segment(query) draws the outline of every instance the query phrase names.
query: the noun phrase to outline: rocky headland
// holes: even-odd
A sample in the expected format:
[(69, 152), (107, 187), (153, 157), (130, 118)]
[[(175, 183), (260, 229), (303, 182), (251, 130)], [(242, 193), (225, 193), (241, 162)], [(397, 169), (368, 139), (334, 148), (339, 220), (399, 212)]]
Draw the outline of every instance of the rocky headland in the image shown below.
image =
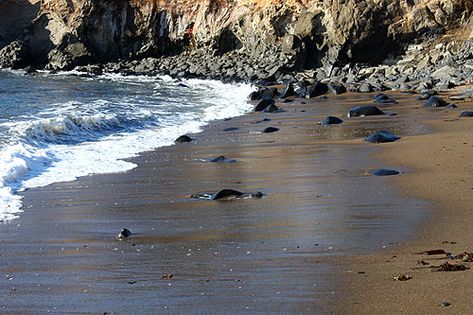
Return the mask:
[(473, 72), (473, 4), (467, 0), (412, 0), (398, 1), (376, 0), (361, 1), (349, 0), (267, 0), (263, 1), (247, 0), (169, 1), (149, 0), (145, 1), (49, 0), (1, 0), (0, 5), (0, 67), (17, 69), (24, 68), (29, 72), (42, 68), (54, 71), (74, 69), (94, 75), (106, 72), (149, 75), (166, 74), (176, 77), (195, 77), (247, 82), (272, 83), (298, 82), (307, 86), (318, 82), (343, 84), (343, 91), (370, 92), (384, 90), (443, 90), (470, 82)]

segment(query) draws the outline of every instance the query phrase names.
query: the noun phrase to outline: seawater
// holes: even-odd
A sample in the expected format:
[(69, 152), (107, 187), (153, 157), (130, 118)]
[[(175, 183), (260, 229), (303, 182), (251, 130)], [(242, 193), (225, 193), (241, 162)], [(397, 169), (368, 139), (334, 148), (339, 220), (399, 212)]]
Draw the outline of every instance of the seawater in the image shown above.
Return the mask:
[(226, 84), (216, 81), (194, 80), (177, 81), (169, 77), (152, 77), (107, 75), (91, 78), (65, 73), (56, 74), (40, 73), (34, 76), (26, 76), (18, 72), (0, 72), (0, 222), (15, 219), (22, 210), (22, 197), (17, 193), (29, 188), (45, 186), (57, 182), (69, 181), (92, 174), (122, 172), (135, 168), (135, 164), (124, 160), (146, 151), (173, 144), (175, 138), (182, 134), (199, 132), (208, 122), (240, 115), (251, 109), (245, 98), (253, 90), (249, 84)]

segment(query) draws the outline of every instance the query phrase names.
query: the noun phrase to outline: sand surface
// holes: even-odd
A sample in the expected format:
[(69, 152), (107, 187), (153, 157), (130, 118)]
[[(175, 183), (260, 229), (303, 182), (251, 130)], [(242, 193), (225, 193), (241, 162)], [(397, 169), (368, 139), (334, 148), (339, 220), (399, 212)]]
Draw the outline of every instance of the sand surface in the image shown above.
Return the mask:
[[(271, 114), (253, 113), (227, 121), (215, 122), (195, 137), (194, 142), (148, 152), (133, 160), (139, 167), (126, 173), (88, 176), (75, 181), (27, 191), (24, 199), (25, 211), (19, 218), (0, 228), (0, 271), (2, 275), (0, 303), (3, 312), (14, 313), (131, 313), (256, 313), (365, 313), (410, 310), (411, 304), (424, 295), (418, 310), (439, 310), (438, 304), (447, 298), (456, 307), (463, 303), (452, 295), (443, 296), (429, 281), (443, 279), (442, 285), (460, 290), (459, 279), (470, 272), (435, 274), (427, 270), (412, 271), (413, 280), (395, 283), (391, 278), (414, 267), (418, 257), (408, 255), (413, 251), (440, 247), (456, 252), (468, 249), (468, 225), (459, 205), (466, 205), (473, 183), (466, 188), (469, 178), (468, 150), (468, 120), (450, 120), (458, 116), (458, 110), (433, 112), (421, 108), (414, 95), (393, 93), (400, 104), (379, 106), (398, 115), (345, 119), (348, 108), (360, 104), (372, 104), (371, 95), (348, 95), (278, 104), (286, 112)], [(264, 198), (227, 201), (192, 200), (190, 195), (200, 192), (212, 192), (222, 188), (231, 188), (250, 193), (262, 191)], [(403, 137), (400, 142), (378, 145), (364, 143), (363, 137), (383, 128)], [(366, 172), (379, 166), (403, 170), (402, 177), (372, 177)], [(328, 114), (345, 118), (343, 125), (324, 127), (316, 124)], [(223, 155), (238, 161), (231, 164), (212, 164), (200, 160)], [(113, 237), (125, 226), (135, 234), (120, 242)], [(262, 135), (261, 130), (268, 126), (279, 127), (279, 132)], [(455, 245), (439, 244), (445, 240), (458, 241)], [(264, 116), (273, 120), (258, 123)], [(469, 295), (461, 295), (465, 305)], [(172, 273), (172, 280), (161, 278)], [(222, 131), (235, 126), (238, 130)]]
[[(460, 101), (456, 110), (436, 110), (437, 117), (425, 120), (432, 129), (429, 134), (407, 137), (379, 152), (376, 156), (387, 162), (402, 165), (406, 170), (405, 174), (396, 178), (396, 185), (401, 188), (402, 196), (417, 197), (430, 202), (432, 214), (417, 230), (415, 237), (397, 248), (380, 251), (376, 255), (357, 256), (347, 261), (345, 273), (349, 276), (348, 299), (346, 304), (340, 304), (342, 313), (373, 314), (419, 314), (460, 313), (467, 314), (473, 312), (473, 304), (471, 298), (473, 291), (473, 274), (471, 270), (450, 272), (435, 272), (435, 267), (447, 262), (473, 267), (471, 262), (464, 262), (460, 259), (447, 259), (446, 255), (433, 255), (417, 254), (425, 251), (441, 249), (455, 256), (463, 252), (473, 252), (473, 239), (471, 235), (471, 227), (473, 223), (473, 132), (473, 120), (469, 118), (457, 118), (460, 111), (473, 109), (473, 101)], [(405, 281), (394, 281), (393, 278), (403, 274), (409, 275), (412, 279)]]

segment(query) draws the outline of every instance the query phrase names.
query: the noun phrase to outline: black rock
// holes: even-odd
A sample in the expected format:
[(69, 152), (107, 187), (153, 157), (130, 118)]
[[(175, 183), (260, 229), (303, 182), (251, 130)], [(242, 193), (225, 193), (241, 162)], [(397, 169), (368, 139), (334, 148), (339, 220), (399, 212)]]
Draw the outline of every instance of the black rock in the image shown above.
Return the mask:
[(375, 106), (369, 105), (365, 105), (367, 106), (358, 106), (351, 108), (348, 114), (348, 117), (361, 117), (366, 116), (383, 115), (385, 114), (382, 110)]
[(252, 101), (261, 100), (262, 98), (262, 92), (260, 91), (255, 91), (249, 94), (248, 99)]
[(256, 122), (257, 123), (268, 122), (272, 120), (269, 118), (265, 118), (261, 120)]
[(254, 110), (254, 111), (259, 112), (260, 112), (264, 110), (268, 107), (270, 106), (274, 106), (275, 105), (275, 101), (271, 99), (263, 99), (257, 104)]
[(224, 156), (220, 156), (209, 160), (209, 162), (214, 163), (234, 163), (237, 161), (235, 160), (229, 159)]
[(397, 101), (382, 93), (378, 94), (374, 97), (374, 102), (378, 104), (392, 104), (397, 103)]
[(450, 104), (445, 107), (448, 109), (456, 109), (458, 106), (454, 104)]
[(268, 99), (273, 99), (280, 95), (279, 94), (277, 88), (265, 88), (262, 92), (261, 96), (263, 100)]
[(28, 66), (23, 69), (26, 75), (27, 74), (33, 74), (37, 73), (37, 69), (32, 66)]
[(473, 112), (471, 111), (466, 111), (462, 112), (459, 116), (460, 117), (473, 117)]
[(424, 104), (424, 107), (431, 108), (447, 107), (450, 104), (443, 99), (437, 96), (431, 96), (429, 99), (428, 98)]
[(120, 239), (124, 239), (132, 235), (131, 231), (125, 228), (126, 229), (122, 229), (119, 234), (118, 232), (117, 238)]
[(343, 123), (343, 120), (337, 117), (333, 116), (327, 116), (321, 123), (321, 125), (327, 126), (328, 125), (340, 124)]
[(236, 197), (240, 197), (244, 194), (241, 192), (236, 190), (230, 189), (223, 189), (219, 191), (212, 195), (211, 200), (220, 200), (226, 198)]
[(292, 83), (288, 83), (284, 90), (280, 96), (280, 98), (285, 98), (289, 97), (294, 96), (296, 95), (293, 84)]
[(237, 127), (231, 127), (223, 129), (224, 132), (235, 131), (240, 129)]
[(378, 169), (370, 171), (370, 174), (377, 176), (390, 176), (399, 175), (400, 173), (400, 172), (396, 170), (386, 169)]
[(25, 66), (29, 63), (28, 56), (28, 46), (22, 41), (14, 41), (0, 50), (0, 68), (6, 68), (19, 69)]
[(365, 141), (372, 143), (383, 143), (394, 142), (402, 138), (398, 137), (391, 133), (387, 131), (380, 131), (373, 134), (372, 134), (365, 138)]
[(279, 129), (275, 127), (269, 127), (265, 128), (262, 132), (263, 133), (271, 133), (279, 131)]
[(337, 95), (346, 93), (347, 91), (346, 87), (344, 85), (336, 83), (332, 83), (328, 84), (328, 91), (329, 93)]
[(328, 86), (325, 84), (319, 81), (317, 81), (307, 88), (306, 98), (311, 98), (323, 95), (327, 93), (328, 91)]
[(193, 139), (186, 135), (181, 135), (183, 136), (178, 137), (175, 141), (176, 144), (181, 143), (187, 143), (193, 141)]
[(271, 105), (267, 107), (262, 111), (265, 113), (269, 113), (284, 112), (284, 111), (280, 109), (275, 105)]

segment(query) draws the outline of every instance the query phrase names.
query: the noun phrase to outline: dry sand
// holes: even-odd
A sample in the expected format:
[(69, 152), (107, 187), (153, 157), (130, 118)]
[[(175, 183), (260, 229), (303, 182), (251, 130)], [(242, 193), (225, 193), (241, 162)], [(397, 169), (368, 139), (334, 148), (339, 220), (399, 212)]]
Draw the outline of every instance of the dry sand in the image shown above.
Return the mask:
[[(396, 179), (396, 183), (404, 196), (417, 197), (430, 202), (433, 211), (429, 219), (418, 229), (414, 238), (398, 247), (381, 251), (374, 255), (356, 256), (346, 262), (344, 273), (349, 277), (346, 304), (340, 304), (342, 313), (355, 314), (420, 314), (457, 313), (468, 314), (473, 312), (472, 296), (473, 292), (473, 271), (435, 272), (433, 267), (447, 262), (446, 255), (427, 255), (415, 254), (429, 250), (442, 249), (455, 255), (465, 252), (473, 252), (473, 240), (471, 229), (473, 222), (473, 120), (469, 118), (457, 118), (460, 111), (473, 109), (473, 101), (460, 101), (458, 109), (453, 111), (439, 110), (436, 118), (430, 118), (428, 124), (433, 128), (429, 134), (407, 137), (392, 145), (384, 147), (376, 156), (389, 163), (394, 163), (405, 166), (406, 173)], [(407, 273), (412, 279), (405, 281), (394, 281), (393, 277)], [(473, 267), (471, 263), (458, 260), (448, 260), (452, 263), (462, 263), (468, 267)], [(420, 264), (421, 259), (429, 264)]]

